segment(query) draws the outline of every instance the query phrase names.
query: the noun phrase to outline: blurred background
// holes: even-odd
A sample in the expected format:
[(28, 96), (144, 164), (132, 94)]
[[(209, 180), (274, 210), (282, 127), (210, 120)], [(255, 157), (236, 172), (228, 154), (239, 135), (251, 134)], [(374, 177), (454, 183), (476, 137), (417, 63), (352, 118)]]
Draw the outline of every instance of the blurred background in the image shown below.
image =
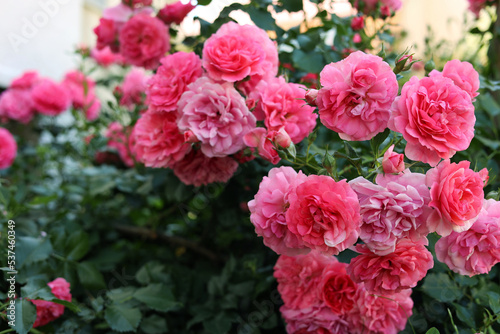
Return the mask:
[[(0, 87), (7, 87), (12, 79), (29, 69), (36, 69), (43, 75), (59, 80), (67, 70), (77, 67), (78, 58), (72, 53), (77, 46), (85, 45), (92, 48), (95, 44), (93, 29), (98, 23), (104, 8), (118, 4), (120, 0), (2, 0), (0, 4), (0, 75)], [(432, 35), (435, 40), (447, 39), (450, 48), (457, 44), (467, 28), (467, 22), (472, 21), (472, 14), (467, 13), (467, 0), (403, 0), (403, 8), (398, 13), (393, 22), (405, 37), (398, 47), (402, 50), (409, 46), (413, 46), (417, 57), (422, 58), (425, 45), (425, 39)], [(213, 21), (224, 6), (234, 2), (248, 3), (248, 1), (214, 0), (209, 6), (199, 7), (192, 11), (182, 24), (181, 31), (186, 35), (195, 35), (199, 30), (199, 23), (192, 18), (198, 16), (208, 21)], [(302, 20), (303, 16), (314, 18), (315, 6), (308, 0), (304, 0), (305, 12), (290, 14), (286, 12), (280, 13), (277, 19), (279, 25), (283, 28), (292, 27)], [(331, 8), (331, 12), (341, 16), (347, 16), (355, 14), (347, 0), (328, 0), (324, 3)], [(242, 12), (235, 12), (231, 16), (240, 23), (251, 23), (249, 16)], [(153, 3), (159, 8), (176, 0), (157, 0)]]

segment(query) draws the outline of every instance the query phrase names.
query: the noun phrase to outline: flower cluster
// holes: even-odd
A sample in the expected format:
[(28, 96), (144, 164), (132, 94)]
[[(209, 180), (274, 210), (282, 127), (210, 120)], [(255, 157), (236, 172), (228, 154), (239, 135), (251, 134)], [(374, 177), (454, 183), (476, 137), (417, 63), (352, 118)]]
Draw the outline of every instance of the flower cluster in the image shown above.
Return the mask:
[[(33, 328), (43, 326), (53, 321), (61, 316), (64, 312), (65, 306), (54, 302), (42, 300), (30, 300), (36, 307), (36, 320), (34, 324), (33, 323)], [(70, 284), (63, 278), (58, 278), (53, 281), (47, 284), (51, 289), (51, 291), (55, 298), (66, 301), (71, 302), (72, 298), (70, 291)]]

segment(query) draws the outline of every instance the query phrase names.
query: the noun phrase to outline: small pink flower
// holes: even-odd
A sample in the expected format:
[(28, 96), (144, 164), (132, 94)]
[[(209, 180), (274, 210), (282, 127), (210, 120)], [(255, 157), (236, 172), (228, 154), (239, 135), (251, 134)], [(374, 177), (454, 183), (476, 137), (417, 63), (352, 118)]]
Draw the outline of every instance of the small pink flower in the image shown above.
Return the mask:
[(437, 75), (441, 75), (445, 77), (449, 78), (459, 87), (466, 91), (471, 98), (474, 103), (475, 97), (479, 95), (477, 91), (480, 85), (479, 76), (478, 72), (474, 68), (471, 64), (467, 62), (454, 59), (455, 60), (448, 61), (445, 65), (442, 73), (436, 71), (432, 71), (429, 76)]
[(393, 151), (394, 149), (394, 145), (391, 145), (387, 151), (384, 154), (382, 162), (382, 165), (384, 173), (399, 173), (405, 170), (404, 158), (404, 154), (399, 154)]
[(256, 126), (256, 120), (254, 116), (248, 109), (243, 98), (230, 83), (217, 84), (205, 76), (188, 85), (188, 89), (182, 96), (178, 103), (178, 110), (179, 114), (178, 125), (181, 131), (191, 130), (201, 142), (201, 151), (209, 157), (222, 157), (235, 153), (245, 147), (243, 137)]
[(165, 24), (169, 25), (173, 23), (180, 24), (184, 19), (195, 7), (190, 3), (184, 4), (180, 1), (170, 4), (168, 4), (158, 12), (158, 18), (164, 22)]
[(91, 57), (100, 65), (104, 67), (107, 67), (113, 64), (122, 64), (123, 60), (122, 56), (118, 54), (113, 52), (109, 46), (107, 46), (102, 49), (98, 49), (96, 48), (91, 51)]
[(255, 227), (256, 234), (263, 237), (264, 244), (277, 253), (292, 256), (309, 252), (309, 249), (304, 246), (296, 236), (288, 230), (286, 218), (286, 209), (289, 205), (288, 196), (292, 188), (305, 179), (305, 175), (301, 172), (297, 173), (290, 167), (271, 168), (268, 176), (264, 177), (259, 186), (259, 190), (253, 199), (248, 204), (251, 213), (250, 220)]
[(358, 51), (351, 54), (345, 59), (339, 62), (327, 65), (320, 74), (321, 88), (316, 99), (319, 111), (321, 122), (328, 128), (339, 133), (340, 137), (345, 140), (356, 141), (368, 140), (386, 128), (390, 115), (389, 109), (398, 92), (398, 84), (395, 75), (390, 66), (379, 57)]
[(35, 115), (34, 103), (31, 97), (31, 93), (30, 89), (15, 89), (11, 88), (3, 92), (0, 96), (0, 119), (5, 122), (9, 119), (11, 119), (19, 122), (25, 124), (29, 123)]
[(430, 188), (431, 201), (429, 206), (435, 209), (434, 210), (427, 221), (429, 232), (436, 232), (442, 236), (448, 236), (452, 231), (461, 232), (468, 230), (475, 221), (481, 211), (484, 195), (483, 186), (489, 174), (485, 168), (479, 172), (475, 172), (469, 168), (471, 162), (467, 161), (462, 161), (458, 163), (452, 163), (448, 160), (444, 160), (436, 168), (430, 169), (427, 173), (427, 184)]
[(64, 85), (58, 84), (48, 79), (44, 79), (31, 90), (31, 97), (33, 101), (33, 106), (39, 113), (50, 116), (56, 116), (67, 110), (71, 104), (71, 97)]
[(491, 199), (483, 201), (483, 209), (469, 230), (462, 232), (453, 232), (449, 235), (438, 240), (435, 247), (438, 260), (447, 264), (450, 269), (462, 275), (473, 276), (479, 274), (485, 274), (489, 272), (494, 265), (500, 262), (500, 202)]
[(170, 50), (169, 35), (167, 27), (158, 19), (145, 14), (137, 14), (132, 17), (123, 27), (120, 31), (119, 35), (120, 47), (120, 52), (127, 62), (133, 65), (149, 69), (153, 69), (157, 67), (161, 58)]
[(353, 39), (353, 43), (361, 43), (362, 41), (361, 35), (359, 33), (355, 33), (357, 34), (354, 34)]
[(101, 18), (98, 26), (94, 28), (94, 32), (97, 37), (96, 47), (100, 50), (109, 47), (112, 52), (119, 52), (119, 44), (118, 40), (119, 30), (121, 27), (121, 25), (113, 20), (104, 18)]
[(132, 145), (130, 145), (131, 141), (130, 132), (128, 129), (124, 129), (120, 123), (116, 122), (112, 122), (108, 127), (106, 132), (105, 137), (109, 138), (108, 142), (108, 146), (112, 148), (116, 149), (121, 159), (126, 166), (130, 167), (134, 167), (134, 160), (132, 157)]
[(101, 105), (99, 100), (95, 94), (95, 82), (91, 79), (87, 77), (82, 73), (78, 71), (71, 71), (66, 74), (62, 83), (62, 84), (68, 91), (72, 100), (72, 104), (75, 109), (80, 109), (84, 111), (88, 120), (91, 121), (96, 119), (99, 114)]
[[(36, 307), (37, 316), (32, 328), (43, 326), (53, 321), (61, 316), (64, 312), (65, 306), (63, 305), (48, 301), (42, 300), (30, 300)], [(54, 296), (59, 299), (71, 302), (72, 298), (70, 291), (70, 284), (63, 278), (58, 278), (48, 284)]]
[(13, 163), (17, 154), (17, 144), (14, 138), (10, 132), (6, 129), (0, 127), (0, 169), (5, 169), (10, 167)]
[(408, 239), (402, 239), (397, 244), (394, 252), (383, 256), (376, 255), (370, 251), (366, 244), (360, 244), (356, 246), (356, 251), (361, 254), (353, 258), (347, 267), (347, 271), (355, 282), (364, 284), (367, 290), (372, 293), (386, 295), (394, 294), (406, 289), (410, 289), (416, 286), (418, 282), (425, 277), (428, 270), (432, 268), (434, 264), (432, 255), (422, 243), (415, 243)]
[(120, 100), (120, 105), (126, 106), (132, 109), (135, 105), (139, 105), (143, 104), (148, 80), (149, 80), (149, 76), (146, 75), (145, 71), (139, 68), (133, 68), (125, 77), (123, 82), (121, 91), (123, 95)]
[(356, 31), (360, 30), (364, 28), (364, 17), (362, 16), (356, 16), (352, 18), (351, 23), (351, 28), (355, 31)]
[(10, 89), (20, 89), (25, 90), (33, 88), (35, 85), (39, 83), (41, 79), (39, 75), (36, 71), (27, 71), (23, 73), (21, 77), (14, 79), (11, 84)]
[(289, 194), (290, 206), (286, 214), (289, 230), (302, 240), (306, 246), (329, 255), (335, 255), (353, 245), (357, 240), (359, 235), (361, 218), (358, 197), (345, 180), (337, 182), (330, 177), (324, 176), (310, 175)]

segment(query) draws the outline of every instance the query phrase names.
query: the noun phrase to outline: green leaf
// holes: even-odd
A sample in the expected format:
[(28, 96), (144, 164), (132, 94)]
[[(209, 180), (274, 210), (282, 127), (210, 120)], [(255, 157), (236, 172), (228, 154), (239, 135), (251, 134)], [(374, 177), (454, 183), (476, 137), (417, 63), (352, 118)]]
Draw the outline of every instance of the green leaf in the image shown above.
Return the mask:
[(88, 289), (95, 290), (103, 289), (107, 286), (102, 275), (95, 267), (92, 263), (88, 262), (77, 263), (77, 273), (81, 284)]
[(440, 334), (439, 330), (437, 328), (433, 327), (427, 331), (426, 334)]
[(141, 320), (142, 316), (141, 311), (137, 308), (131, 308), (124, 305), (112, 305), (107, 307), (104, 314), (104, 317), (106, 321), (112, 329), (119, 332), (134, 331), (136, 330)]
[(453, 303), (454, 307), (455, 307), (457, 316), (459, 320), (460, 320), (467, 325), (472, 328), (475, 328), (476, 326), (474, 319), (473, 313), (470, 310), (470, 308), (462, 306), (462, 305), (455, 303)]
[(477, 99), (481, 106), (490, 116), (495, 117), (499, 115), (500, 113), (500, 106), (495, 100), (491, 94), (487, 93), (486, 94), (482, 94), (477, 97)]
[(134, 294), (137, 290), (136, 288), (129, 286), (127, 287), (114, 289), (107, 292), (107, 297), (112, 300), (116, 303), (122, 303), (132, 299)]
[(373, 152), (379, 152), (380, 145), (386, 140), (390, 133), (390, 129), (386, 129), (386, 130), (378, 134), (373, 138), (370, 140), (370, 144)]
[(59, 195), (55, 194), (54, 195), (46, 196), (38, 196), (33, 199), (29, 204), (29, 205), (33, 206), (40, 205), (44, 205), (49, 203), (57, 199)]
[(324, 60), (323, 56), (319, 53), (314, 51), (306, 53), (301, 50), (297, 49), (293, 51), (292, 58), (294, 67), (298, 68), (310, 73), (319, 73), (323, 68), (324, 64)]
[(198, 0), (198, 5), (201, 5), (206, 6), (210, 4), (212, 0)]
[(138, 282), (145, 285), (152, 283), (158, 283), (162, 282), (166, 278), (169, 276), (164, 272), (165, 266), (157, 261), (152, 261), (147, 263), (137, 271), (135, 277)]
[[(17, 299), (15, 302), (15, 326), (11, 327), (19, 334), (26, 334), (32, 327), (36, 319), (36, 309), (35, 305), (31, 302), (25, 299)], [(9, 309), (7, 309), (7, 322), (13, 320), (9, 316)]]
[(55, 298), (51, 291), (51, 288), (48, 286), (46, 281), (42, 280), (30, 280), (26, 285), (21, 288), (21, 295), (23, 298), (36, 299), (41, 299), (50, 301)]
[(487, 293), (487, 295), (489, 300), (489, 304), (493, 312), (496, 314), (500, 313), (500, 294), (499, 294), (495, 292), (491, 291)]
[(133, 297), (147, 305), (149, 307), (157, 311), (166, 312), (171, 310), (176, 309), (182, 305), (174, 299), (175, 298), (170, 288), (163, 284), (159, 283), (160, 284), (151, 284), (146, 287), (139, 289), (134, 293)]
[(54, 298), (50, 301), (61, 305), (62, 305), (66, 307), (75, 313), (79, 313), (81, 311), (79, 307), (71, 302), (65, 300), (57, 299), (59, 298)]
[(273, 30), (277, 27), (276, 26), (274, 19), (271, 14), (266, 10), (261, 9), (253, 6), (249, 6), (247, 9), (247, 12), (254, 23), (259, 27), (265, 30)]
[(141, 323), (141, 327), (140, 325), (141, 330), (145, 332), (147, 334), (157, 334), (166, 333), (168, 332), (168, 328), (167, 323), (165, 319), (157, 315), (153, 315), (147, 318), (145, 318)]
[(88, 234), (83, 231), (80, 231), (70, 234), (66, 242), (65, 253), (67, 259), (70, 260), (77, 261), (84, 257), (88, 252), (90, 247)]
[(282, 0), (280, 2), (285, 10), (289, 11), (290, 12), (294, 12), (301, 11), (303, 8), (303, 1), (301, 0)]
[(428, 274), (423, 283), (422, 289), (426, 294), (435, 299), (442, 302), (450, 302), (458, 300), (462, 296), (462, 292), (458, 286), (453, 282), (447, 274), (443, 273), (439, 273), (437, 274)]
[(224, 313), (220, 313), (214, 318), (204, 323), (205, 330), (210, 333), (224, 334), (228, 333), (231, 327), (232, 321), (231, 317), (229, 317)]
[(53, 251), (52, 246), (48, 238), (43, 239), (39, 238), (27, 237), (17, 237), (16, 244), (16, 264), (18, 269), (22, 268), (25, 265), (40, 261), (46, 260), (50, 255)]

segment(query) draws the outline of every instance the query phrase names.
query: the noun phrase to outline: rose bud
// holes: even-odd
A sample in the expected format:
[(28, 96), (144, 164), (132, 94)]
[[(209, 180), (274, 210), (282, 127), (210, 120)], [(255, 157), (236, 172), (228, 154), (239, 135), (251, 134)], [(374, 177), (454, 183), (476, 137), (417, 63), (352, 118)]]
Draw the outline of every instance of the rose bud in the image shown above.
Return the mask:
[(405, 168), (404, 159), (404, 154), (399, 154), (395, 152), (393, 152), (394, 148), (394, 145), (391, 145), (387, 151), (384, 154), (382, 162), (382, 165), (384, 173), (388, 174), (389, 173), (398, 173), (402, 172)]

